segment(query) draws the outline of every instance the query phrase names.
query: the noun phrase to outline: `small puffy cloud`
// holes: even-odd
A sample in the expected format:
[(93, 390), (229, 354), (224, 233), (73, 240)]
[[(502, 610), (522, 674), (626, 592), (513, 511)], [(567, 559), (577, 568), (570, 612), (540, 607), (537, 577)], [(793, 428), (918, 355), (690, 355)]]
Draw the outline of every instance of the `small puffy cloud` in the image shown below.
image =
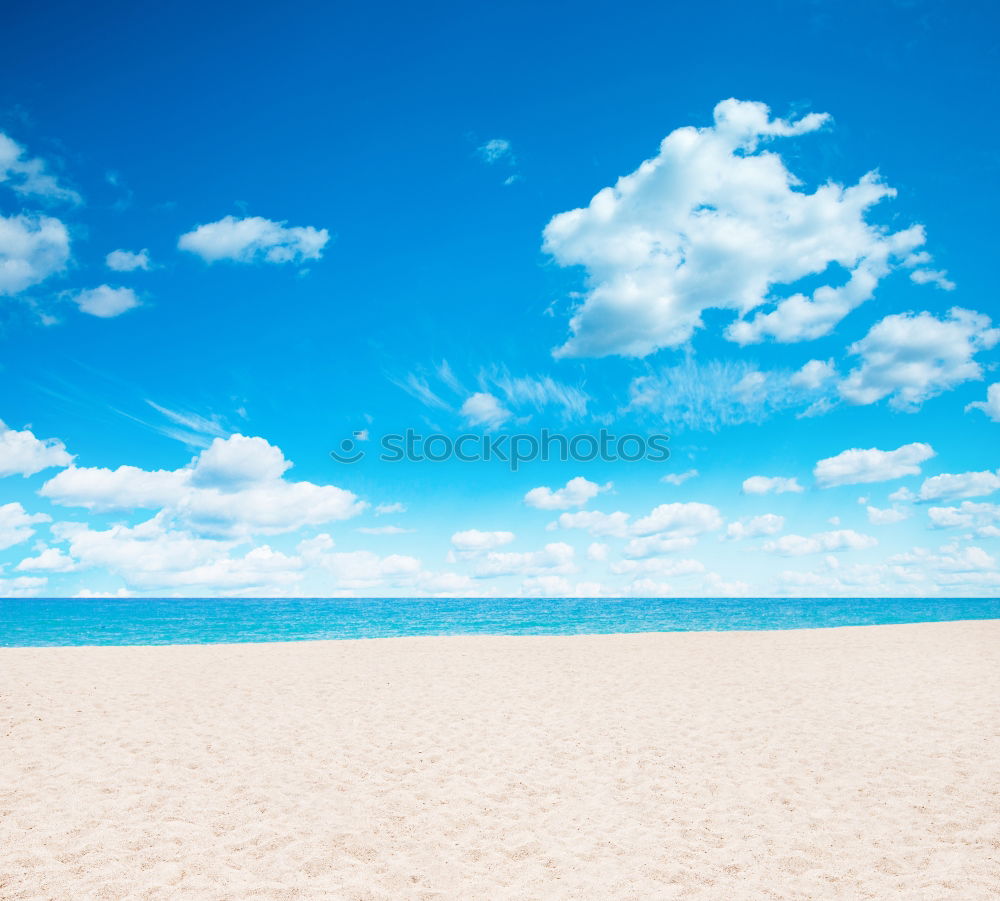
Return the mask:
[(976, 353), (993, 347), (1000, 339), (1000, 329), (992, 328), (990, 318), (982, 314), (955, 307), (941, 320), (927, 312), (895, 314), (886, 317), (872, 327), (866, 336), (848, 347), (850, 353), (861, 357), (861, 365), (851, 371), (838, 387), (841, 396), (853, 404), (871, 404), (889, 396), (890, 407), (909, 412), (916, 410), (925, 401), (963, 382), (982, 378), (982, 367), (973, 358)]
[(80, 291), (72, 295), (72, 299), (83, 312), (102, 318), (113, 318), (141, 304), (134, 290), (127, 287), (114, 287), (104, 284), (99, 287)]
[(742, 484), (742, 491), (746, 494), (762, 495), (763, 494), (800, 493), (805, 490), (794, 477), (767, 477), (758, 475), (746, 478)]
[(0, 295), (15, 295), (64, 270), (70, 260), (70, 239), (68, 229), (60, 220), (52, 217), (23, 214), (7, 217), (0, 214)]
[[(925, 240), (921, 226), (894, 232), (866, 221), (871, 207), (896, 194), (873, 172), (847, 188), (828, 180), (809, 193), (774, 150), (777, 140), (819, 130), (830, 118), (814, 112), (795, 121), (773, 119), (765, 104), (728, 99), (715, 106), (713, 126), (677, 128), (662, 141), (658, 154), (595, 195), (586, 207), (557, 214), (544, 229), (544, 248), (561, 266), (584, 266), (587, 280), (583, 299), (570, 320), (572, 335), (556, 356), (645, 356), (660, 348), (681, 346), (703, 323), (703, 313), (711, 308), (733, 310), (741, 317), (726, 330), (728, 339), (744, 344), (763, 340), (800, 341), (826, 335), (851, 310), (871, 297), (881, 279), (898, 266), (918, 265), (912, 254)], [(781, 290), (810, 275), (822, 282), (809, 296)], [(846, 270), (846, 281), (834, 274)]]
[(34, 524), (50, 521), (50, 517), (44, 514), (28, 514), (20, 503), (12, 502), (0, 506), (0, 550), (6, 549), (29, 539), (34, 533)]
[(825, 552), (868, 549), (877, 545), (877, 540), (872, 536), (865, 535), (849, 529), (818, 533), (808, 536), (791, 534), (772, 541), (765, 542), (762, 547), (765, 551), (783, 556), (800, 556)]
[(70, 572), (78, 568), (78, 564), (61, 549), (50, 547), (42, 550), (37, 556), (23, 559), (15, 568), (20, 571)]
[(487, 141), (477, 148), (477, 153), (483, 161), (491, 165), (503, 162), (511, 163), (515, 162), (511, 142), (502, 138), (495, 138)]
[(989, 385), (987, 392), (987, 397), (985, 401), (976, 401), (967, 405), (965, 409), (967, 411), (976, 409), (981, 410), (986, 414), (988, 418), (995, 422), (1000, 422), (1000, 382)]
[(824, 361), (812, 360), (804, 364), (802, 368), (793, 374), (790, 381), (793, 386), (800, 387), (810, 390), (818, 390), (836, 376), (836, 370), (831, 360)]
[(267, 482), (280, 479), (291, 466), (291, 462), (285, 459), (281, 450), (261, 437), (250, 437), (237, 434), (227, 439), (217, 439), (199, 455), (193, 468), (192, 482), (199, 487), (221, 487), (232, 488), (241, 487), (257, 482)]
[(612, 486), (610, 482), (602, 486), (583, 477), (576, 477), (569, 480), (564, 487), (556, 490), (543, 486), (532, 489), (526, 493), (524, 500), (527, 505), (541, 510), (562, 510), (582, 506), (602, 492), (610, 490)]
[(500, 402), (494, 395), (484, 392), (480, 392), (472, 395), (465, 400), (460, 411), (470, 425), (479, 425), (491, 428), (497, 427), (511, 417), (511, 412), (502, 406)]
[(269, 263), (296, 263), (320, 259), (324, 248), (329, 240), (328, 230), (311, 227), (288, 227), (285, 222), (277, 222), (261, 217), (236, 218), (230, 215), (218, 221), (201, 225), (180, 237), (178, 244), (179, 248), (199, 255), (207, 262), (226, 260), (247, 263), (263, 260)]
[(73, 458), (66, 450), (62, 442), (57, 439), (39, 439), (29, 430), (15, 430), (9, 428), (0, 420), (0, 477), (15, 475), (29, 476), (50, 467), (65, 467), (71, 465)]
[(149, 471), (128, 465), (113, 469), (93, 467), (68, 467), (44, 484), (39, 493), (58, 504), (98, 510), (129, 510), (137, 508), (158, 510), (194, 531), (222, 535), (276, 534), (311, 525), (346, 519), (361, 513), (366, 505), (352, 493), (334, 486), (288, 481), (282, 474), (291, 466), (278, 449), (262, 438), (239, 435), (215, 439), (209, 447), (182, 469)]
[(149, 270), (151, 264), (147, 249), (134, 252), (121, 249), (117, 249), (108, 253), (105, 259), (107, 267), (113, 271), (120, 272), (129, 272), (137, 270)]
[(960, 506), (932, 507), (928, 509), (928, 517), (933, 527), (938, 528), (973, 528), (979, 530), (988, 530), (987, 534), (992, 535), (996, 525), (1000, 520), (1000, 505), (995, 504), (964, 501)]
[(722, 526), (723, 521), (718, 509), (713, 506), (698, 502), (662, 504), (656, 507), (648, 515), (637, 520), (631, 528), (631, 534), (638, 536), (649, 535), (655, 533), (670, 537), (693, 536), (718, 529)]
[(482, 552), (511, 543), (515, 537), (514, 533), (507, 531), (483, 531), (476, 529), (472, 529), (454, 533), (451, 537), (451, 544), (457, 551), (475, 553)]
[(76, 204), (82, 202), (78, 193), (59, 184), (56, 178), (48, 172), (45, 162), (41, 159), (28, 157), (25, 149), (4, 133), (0, 133), (0, 183), (9, 186), (17, 194)]
[(1000, 490), (1000, 470), (994, 472), (988, 471), (970, 472), (955, 474), (945, 473), (926, 479), (920, 487), (918, 495), (920, 501), (928, 501), (946, 498), (968, 498), (988, 495)]
[(740, 540), (778, 533), (784, 527), (785, 519), (780, 515), (768, 513), (729, 523), (726, 532), (727, 537), (734, 540)]
[(697, 477), (699, 473), (697, 469), (691, 469), (681, 473), (670, 473), (662, 477), (660, 481), (664, 483), (676, 486), (680, 486), (687, 480)]
[(396, 503), (382, 504), (377, 505), (374, 510), (376, 516), (402, 513), (406, 512), (407, 508), (405, 504), (400, 502), (394, 502)]
[(885, 525), (894, 524), (909, 518), (910, 514), (908, 511), (897, 508), (878, 508), (868, 504), (866, 511), (869, 522), (875, 525)]
[(886, 481), (920, 473), (920, 464), (936, 455), (930, 444), (915, 442), (900, 447), (892, 451), (884, 451), (877, 448), (846, 450), (835, 456), (818, 461), (814, 469), (814, 476), (821, 487), (832, 487), (841, 485), (858, 484)]
[(917, 284), (934, 284), (946, 291), (952, 291), (956, 287), (955, 283), (947, 278), (947, 273), (942, 270), (918, 269), (910, 273), (910, 277), (913, 282)]

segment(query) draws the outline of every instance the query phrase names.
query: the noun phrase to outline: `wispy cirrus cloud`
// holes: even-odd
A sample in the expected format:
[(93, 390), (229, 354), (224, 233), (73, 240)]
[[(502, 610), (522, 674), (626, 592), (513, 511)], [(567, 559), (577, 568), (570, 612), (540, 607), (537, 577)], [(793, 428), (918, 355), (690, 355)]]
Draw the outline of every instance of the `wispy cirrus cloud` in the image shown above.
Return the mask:
[(25, 198), (32, 198), (78, 204), (83, 200), (78, 193), (62, 184), (48, 169), (46, 162), (40, 158), (29, 156), (25, 148), (4, 133), (0, 133), (0, 183), (9, 187), (17, 194)]

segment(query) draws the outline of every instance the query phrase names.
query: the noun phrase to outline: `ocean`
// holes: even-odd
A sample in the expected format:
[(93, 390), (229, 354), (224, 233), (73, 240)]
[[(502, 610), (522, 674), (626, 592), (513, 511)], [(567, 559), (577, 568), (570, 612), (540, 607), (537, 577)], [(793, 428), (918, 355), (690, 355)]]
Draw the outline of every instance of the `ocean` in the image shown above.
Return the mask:
[(535, 599), (513, 598), (485, 599), (217, 599), (30, 599), (0, 599), (0, 646), (163, 645), (345, 639), (461, 634), (558, 635), (672, 631), (767, 630), (1000, 618), (1000, 598), (968, 599), (913, 598), (761, 599)]

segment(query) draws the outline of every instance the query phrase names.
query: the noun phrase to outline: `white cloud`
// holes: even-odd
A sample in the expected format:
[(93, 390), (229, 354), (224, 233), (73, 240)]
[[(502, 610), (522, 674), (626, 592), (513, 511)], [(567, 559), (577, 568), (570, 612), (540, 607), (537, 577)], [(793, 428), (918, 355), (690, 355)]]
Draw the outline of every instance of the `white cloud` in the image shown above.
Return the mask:
[(529, 575), (572, 572), (574, 568), (573, 562), (575, 555), (575, 549), (566, 543), (556, 542), (545, 545), (542, 550), (518, 553), (490, 551), (481, 558), (473, 574), (478, 578), (487, 578), (505, 575)]
[(225, 259), (247, 263), (261, 259), (270, 263), (296, 263), (320, 259), (324, 248), (329, 240), (328, 230), (311, 227), (287, 227), (285, 223), (258, 217), (236, 218), (230, 215), (218, 221), (201, 225), (180, 237), (178, 248), (196, 253), (209, 263)]
[(407, 508), (405, 504), (400, 502), (394, 502), (396, 503), (382, 504), (377, 505), (374, 510), (376, 516), (401, 513), (406, 512)]
[(448, 571), (436, 572), (420, 571), (413, 582), (421, 591), (436, 597), (468, 597), (476, 595), (480, 590), (471, 579), (465, 575)]
[(679, 486), (689, 479), (697, 477), (699, 473), (697, 469), (691, 469), (681, 473), (670, 473), (662, 477), (660, 481), (669, 485)]
[(687, 558), (676, 559), (652, 557), (648, 559), (619, 561), (610, 567), (610, 571), (616, 575), (631, 574), (656, 575), (665, 578), (669, 578), (705, 572), (705, 565), (698, 560)]
[(121, 466), (116, 469), (69, 467), (44, 484), (39, 493), (58, 504), (100, 510), (160, 509), (188, 528), (211, 534), (274, 534), (352, 517), (367, 506), (352, 493), (338, 487), (304, 482), (290, 482), (282, 476), (291, 465), (278, 449), (262, 438), (235, 434), (226, 439), (216, 438), (209, 447), (182, 469), (149, 471), (131, 466)]
[(677, 593), (676, 589), (670, 584), (647, 578), (633, 580), (626, 588), (625, 593), (629, 597), (649, 598), (670, 597)]
[(309, 555), (303, 555), (308, 562), (320, 566), (332, 575), (338, 588), (350, 590), (369, 590), (386, 585), (412, 585), (421, 572), (420, 560), (411, 556), (394, 554), (382, 557), (370, 551), (362, 550), (349, 552), (319, 553), (313, 552)]
[(52, 527), (53, 535), (68, 543), (68, 555), (83, 568), (95, 567), (119, 576), (132, 588), (143, 591), (174, 590), (188, 595), (203, 591), (226, 594), (236, 594), (256, 590), (281, 592), (300, 581), (301, 560), (275, 551), (267, 545), (256, 546), (241, 555), (233, 555), (237, 542), (200, 537), (187, 530), (169, 529), (162, 514), (152, 519), (133, 527), (117, 525), (101, 530), (78, 523), (59, 523)]
[(136, 270), (150, 270), (150, 261), (148, 250), (144, 249), (136, 252), (121, 249), (117, 249), (108, 253), (106, 257), (106, 264), (109, 269), (118, 272), (128, 272)]
[(991, 348), (1000, 340), (1000, 329), (990, 327), (990, 319), (985, 315), (955, 307), (950, 310), (946, 318), (940, 320), (927, 312), (895, 314), (886, 317), (874, 325), (865, 337), (850, 346), (848, 351), (863, 358), (861, 365), (852, 371), (838, 386), (841, 396), (854, 404), (870, 404), (889, 396), (890, 407), (910, 412), (916, 410), (923, 402), (963, 382), (982, 378), (982, 367), (973, 358), (979, 351)]
[(137, 417), (130, 417), (159, 433), (193, 448), (207, 448), (214, 437), (227, 437), (229, 433), (219, 422), (217, 417), (208, 418), (198, 413), (167, 408), (149, 399), (145, 399), (146, 404), (166, 418), (170, 424), (150, 423)]
[(910, 273), (910, 277), (912, 281), (918, 284), (935, 284), (942, 289), (946, 291), (954, 290), (956, 286), (954, 282), (950, 281), (947, 277), (946, 271), (936, 270), (922, 269), (924, 270), (916, 270)]
[(599, 562), (604, 562), (607, 558), (609, 549), (607, 544), (596, 542), (592, 542), (587, 549), (587, 558), (592, 561)]
[(522, 594), (531, 597), (567, 597), (575, 595), (573, 586), (565, 577), (554, 575), (539, 575), (526, 578), (521, 582)]
[(664, 552), (685, 546), (697, 535), (720, 528), (723, 521), (720, 512), (713, 506), (697, 502), (664, 504), (657, 506), (647, 515), (630, 524), (630, 515), (620, 510), (610, 514), (597, 511), (581, 511), (573, 513), (562, 513), (555, 524), (561, 529), (583, 529), (596, 536), (637, 537), (642, 540), (632, 542), (628, 551), (633, 556), (640, 556), (647, 553)]
[(930, 507), (928, 511), (928, 517), (932, 525), (937, 528), (973, 528), (979, 530), (988, 530), (987, 534), (992, 535), (995, 526), (1000, 520), (1000, 505), (982, 502), (978, 503), (965, 500), (960, 506)]
[(625, 556), (633, 558), (641, 558), (674, 553), (692, 548), (699, 542), (695, 536), (674, 536), (658, 534), (654, 534), (649, 536), (634, 538), (628, 541), (623, 549)]
[(0, 133), (0, 183), (5, 184), (12, 188), (17, 194), (67, 202), (76, 204), (81, 202), (80, 196), (74, 191), (60, 185), (55, 177), (47, 172), (46, 164), (41, 159), (27, 157), (26, 150), (5, 134)]
[(716, 360), (701, 362), (689, 357), (676, 365), (651, 367), (648, 373), (634, 378), (629, 386), (630, 399), (628, 409), (646, 412), (659, 418), (664, 425), (714, 431), (720, 427), (760, 421), (779, 411), (815, 400), (816, 392), (799, 384), (792, 384), (793, 375), (784, 371), (761, 372), (756, 366), (743, 360)]
[(728, 538), (735, 540), (740, 540), (757, 537), (764, 535), (774, 535), (784, 527), (785, 519), (780, 515), (768, 513), (752, 517), (744, 520), (732, 522), (728, 524), (726, 533)]
[(72, 296), (72, 300), (76, 303), (83, 312), (102, 318), (113, 318), (141, 304), (134, 290), (127, 287), (114, 287), (104, 284), (96, 288), (79, 291)]
[(356, 530), (360, 533), (371, 535), (393, 535), (411, 533), (415, 530), (407, 529), (393, 525), (387, 525), (378, 527), (361, 527)]
[(909, 569), (949, 586), (976, 585), (1000, 586), (1000, 578), (996, 577), (997, 560), (982, 548), (972, 545), (961, 547), (951, 544), (939, 548), (937, 552), (924, 548), (915, 548), (909, 552), (890, 557), (887, 563), (896, 568)]
[(1000, 490), (1000, 470), (994, 472), (988, 471), (970, 472), (955, 474), (945, 473), (926, 479), (922, 484), (919, 491), (919, 500), (924, 501), (935, 500), (943, 498), (964, 498), (988, 495)]
[(824, 532), (806, 536), (791, 534), (772, 541), (765, 542), (762, 547), (765, 551), (783, 556), (799, 556), (824, 552), (847, 550), (861, 550), (873, 547), (878, 543), (874, 537), (862, 534), (850, 529)]
[(489, 427), (497, 427), (511, 417), (511, 412), (503, 407), (497, 398), (489, 393), (481, 392), (472, 395), (466, 399), (461, 408), (461, 413), (470, 425), (481, 425)]
[(562, 513), (557, 520), (558, 527), (565, 529), (583, 529), (597, 536), (610, 536), (623, 537), (627, 534), (629, 514), (619, 511), (610, 514), (597, 511), (580, 511), (572, 513)]
[(868, 504), (866, 511), (869, 522), (875, 525), (885, 525), (894, 524), (909, 518), (911, 512), (897, 508), (877, 508)]
[(0, 578), (0, 598), (25, 598), (38, 596), (47, 583), (47, 579), (43, 577), (32, 577), (23, 576), (10, 579)]
[(836, 376), (836, 370), (831, 360), (824, 361), (812, 360), (807, 363), (791, 377), (791, 385), (806, 388), (812, 390), (817, 390)]
[(23, 559), (15, 568), (19, 571), (69, 572), (78, 568), (78, 564), (61, 549), (50, 547), (40, 551), (37, 556)]
[(800, 493), (805, 489), (800, 485), (795, 477), (767, 477), (758, 475), (746, 478), (742, 484), (742, 493), (758, 495), (765, 494)]
[[(508, 405), (517, 408), (529, 407), (535, 411), (541, 411), (551, 407), (559, 407), (565, 417), (583, 417), (586, 413), (590, 397), (581, 387), (562, 383), (546, 375), (532, 376), (514, 376), (504, 367), (484, 368), (478, 375), (478, 381), (484, 392), (494, 388), (499, 391)], [(443, 375), (448, 375), (451, 370), (446, 370)]]
[(12, 502), (0, 506), (0, 551), (30, 539), (35, 531), (33, 526), (38, 523), (50, 521), (50, 517), (44, 514), (29, 514), (19, 502)]
[(987, 399), (984, 401), (978, 401), (968, 404), (965, 409), (967, 411), (975, 409), (981, 410), (986, 414), (988, 418), (995, 422), (1000, 422), (1000, 382), (989, 385), (987, 392)]
[(462, 552), (478, 553), (511, 543), (515, 538), (514, 533), (507, 531), (481, 531), (477, 529), (472, 529), (454, 533), (451, 537), (451, 543), (454, 548)]
[[(587, 207), (557, 214), (544, 229), (544, 248), (562, 266), (583, 265), (587, 273), (586, 293), (570, 322), (572, 337), (556, 352), (557, 356), (645, 356), (659, 348), (683, 345), (702, 324), (702, 313), (709, 308), (731, 309), (743, 317), (768, 304), (778, 304), (774, 310), (732, 323), (726, 334), (743, 345), (771, 336), (788, 342), (826, 335), (850, 310), (871, 297), (879, 280), (898, 265), (913, 265), (912, 251), (925, 241), (920, 225), (894, 234), (865, 220), (870, 207), (896, 193), (871, 172), (850, 188), (827, 181), (810, 194), (770, 148), (775, 139), (817, 131), (830, 117), (814, 113), (793, 122), (772, 118), (766, 105), (729, 99), (717, 104), (711, 128), (678, 127), (662, 141), (658, 155), (596, 194)], [(779, 289), (800, 279), (847, 270), (846, 283), (833, 274), (809, 296), (798, 294), (781, 298)]]
[(7, 217), (0, 215), (0, 295), (15, 295), (65, 269), (70, 258), (70, 237), (66, 226), (59, 220), (53, 217), (23, 214)]
[(818, 461), (814, 469), (814, 476), (819, 484), (823, 487), (886, 481), (920, 473), (920, 464), (936, 455), (933, 448), (925, 443), (910, 443), (890, 452), (875, 448), (846, 450), (835, 456)]
[(512, 148), (510, 141), (502, 138), (495, 138), (487, 141), (477, 148), (477, 152), (484, 161), (489, 164), (494, 164), (502, 162), (513, 163), (514, 159)]
[(656, 507), (648, 515), (637, 520), (631, 528), (631, 533), (638, 536), (649, 535), (655, 533), (670, 537), (693, 536), (718, 529), (722, 526), (723, 521), (718, 509), (713, 506), (698, 502), (662, 504)]
[(537, 509), (548, 510), (564, 510), (569, 508), (582, 506), (602, 492), (610, 490), (612, 486), (610, 482), (602, 486), (583, 477), (576, 477), (569, 480), (564, 487), (556, 490), (543, 486), (537, 487), (527, 492), (524, 498), (526, 504)]
[(74, 458), (66, 450), (62, 442), (57, 439), (39, 439), (29, 430), (12, 430), (0, 420), (0, 477), (15, 475), (29, 476), (48, 468), (69, 466)]

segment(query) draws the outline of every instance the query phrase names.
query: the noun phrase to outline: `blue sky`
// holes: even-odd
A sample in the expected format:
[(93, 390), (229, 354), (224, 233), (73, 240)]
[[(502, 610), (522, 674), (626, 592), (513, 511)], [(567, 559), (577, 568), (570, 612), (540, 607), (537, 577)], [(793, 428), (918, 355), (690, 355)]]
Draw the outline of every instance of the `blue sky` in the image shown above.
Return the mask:
[[(21, 8), (0, 35), (0, 420), (0, 594), (429, 594), (995, 594), (1000, 587), (998, 322), (991, 228), (997, 184), (995, 12), (976, 5), (878, 4), (577, 5), (425, 5), (299, 4), (292, 12), (263, 4)], [(599, 429), (671, 436), (668, 463), (528, 463), (515, 473), (500, 463), (380, 463), (377, 442), (392, 432), (589, 434)], [(369, 433), (363, 462), (338, 465), (328, 453), (359, 429)]]

